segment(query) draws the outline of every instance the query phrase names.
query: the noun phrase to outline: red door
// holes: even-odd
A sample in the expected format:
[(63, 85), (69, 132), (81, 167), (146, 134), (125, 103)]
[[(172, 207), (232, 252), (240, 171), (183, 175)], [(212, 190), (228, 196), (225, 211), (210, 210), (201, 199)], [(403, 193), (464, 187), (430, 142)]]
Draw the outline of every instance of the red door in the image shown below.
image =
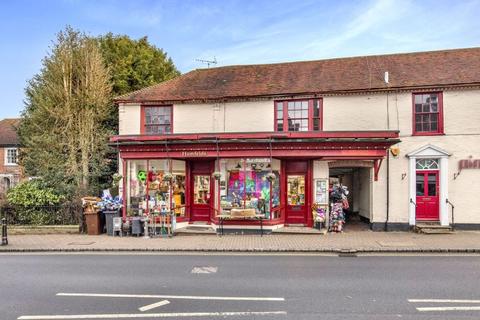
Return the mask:
[(416, 211), (416, 220), (428, 220), (439, 221), (439, 176), (438, 171), (417, 171), (416, 176), (416, 202), (417, 206)]
[(213, 180), (211, 176), (212, 172), (212, 168), (211, 162), (194, 162), (192, 165), (190, 189), (191, 199), (191, 210), (190, 221), (194, 222), (199, 221), (209, 222), (213, 205)]
[(308, 191), (309, 181), (307, 172), (308, 170), (308, 161), (291, 161), (286, 163), (286, 171), (285, 184), (286, 197), (285, 201), (286, 205), (286, 224), (300, 224), (305, 225), (307, 224), (308, 204)]

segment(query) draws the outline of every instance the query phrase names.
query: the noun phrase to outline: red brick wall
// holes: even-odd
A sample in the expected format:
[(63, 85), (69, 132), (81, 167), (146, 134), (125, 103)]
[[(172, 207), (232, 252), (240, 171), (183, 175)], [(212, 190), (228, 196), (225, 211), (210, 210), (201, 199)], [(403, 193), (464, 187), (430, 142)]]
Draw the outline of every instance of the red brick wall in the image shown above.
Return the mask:
[(21, 175), (22, 173), (21, 167), (17, 165), (18, 166), (5, 166), (5, 148), (0, 148), (0, 174), (16, 174)]

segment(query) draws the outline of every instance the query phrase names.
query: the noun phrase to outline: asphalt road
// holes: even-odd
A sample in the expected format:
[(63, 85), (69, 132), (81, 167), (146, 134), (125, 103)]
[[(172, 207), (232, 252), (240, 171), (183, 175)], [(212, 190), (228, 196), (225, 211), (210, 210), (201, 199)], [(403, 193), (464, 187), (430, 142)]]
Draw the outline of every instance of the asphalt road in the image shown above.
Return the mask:
[[(406, 319), (480, 319), (480, 256), (381, 256), (341, 257), (334, 256), (216, 255), (80, 255), (0, 255), (0, 319), (157, 319), (161, 318), (184, 319)], [(448, 310), (453, 307), (460, 307), (460, 310)], [(442, 299), (438, 301), (426, 301), (432, 299)]]

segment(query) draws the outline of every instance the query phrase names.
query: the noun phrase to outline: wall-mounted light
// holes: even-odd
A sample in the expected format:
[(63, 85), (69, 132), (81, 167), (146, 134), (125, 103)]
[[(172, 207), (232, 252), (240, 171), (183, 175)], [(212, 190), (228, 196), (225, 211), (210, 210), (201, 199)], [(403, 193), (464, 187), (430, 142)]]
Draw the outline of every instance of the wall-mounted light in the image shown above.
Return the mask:
[(460, 171), (456, 173), (454, 173), (454, 180), (456, 180), (456, 178), (460, 175)]
[(401, 180), (404, 180), (406, 178), (407, 174), (406, 173), (402, 173), (401, 178)]

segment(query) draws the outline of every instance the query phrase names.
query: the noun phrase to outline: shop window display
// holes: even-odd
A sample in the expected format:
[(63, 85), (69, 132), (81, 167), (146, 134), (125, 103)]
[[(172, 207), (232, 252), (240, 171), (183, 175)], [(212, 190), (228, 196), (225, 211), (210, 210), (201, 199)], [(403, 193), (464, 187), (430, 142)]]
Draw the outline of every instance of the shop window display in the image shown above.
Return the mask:
[(194, 204), (208, 204), (210, 199), (210, 176), (208, 175), (195, 175), (194, 178)]
[(130, 160), (126, 162), (127, 166), (126, 189), (127, 192), (126, 199), (126, 205), (127, 215), (131, 216), (138, 215), (142, 215), (147, 207), (146, 203), (147, 169), (147, 160)]
[[(168, 211), (173, 210), (177, 216), (185, 216), (185, 162), (176, 160), (133, 160), (127, 161), (127, 215), (131, 216), (136, 215), (141, 215), (146, 212), (153, 213), (161, 212), (163, 208)], [(172, 174), (172, 179), (166, 179), (166, 175)]]
[[(280, 160), (273, 159), (271, 163), (270, 159), (256, 158), (248, 158), (244, 159), (220, 159), (220, 170), (221, 174), (220, 181), (220, 194), (222, 213), (227, 214), (232, 208), (254, 208), (257, 214), (265, 214), (266, 218), (270, 218), (271, 209), (279, 206), (280, 202), (280, 181), (279, 183)], [(271, 182), (266, 178), (271, 171), (277, 177)]]
[(305, 176), (301, 175), (288, 175), (287, 180), (287, 185), (288, 205), (305, 205)]

